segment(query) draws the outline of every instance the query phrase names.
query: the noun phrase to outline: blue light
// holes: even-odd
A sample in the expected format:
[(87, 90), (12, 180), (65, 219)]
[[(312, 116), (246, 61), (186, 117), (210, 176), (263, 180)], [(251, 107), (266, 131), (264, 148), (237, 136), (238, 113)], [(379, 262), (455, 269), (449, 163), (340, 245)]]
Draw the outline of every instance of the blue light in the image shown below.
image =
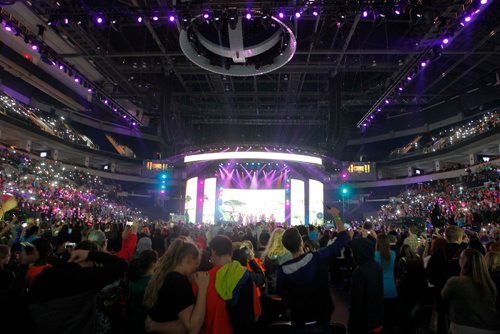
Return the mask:
[(166, 187), (167, 186), (163, 185), (162, 184), (161, 189), (165, 189)]
[(167, 175), (166, 174), (162, 174), (161, 177), (162, 179), (166, 179), (167, 177)]

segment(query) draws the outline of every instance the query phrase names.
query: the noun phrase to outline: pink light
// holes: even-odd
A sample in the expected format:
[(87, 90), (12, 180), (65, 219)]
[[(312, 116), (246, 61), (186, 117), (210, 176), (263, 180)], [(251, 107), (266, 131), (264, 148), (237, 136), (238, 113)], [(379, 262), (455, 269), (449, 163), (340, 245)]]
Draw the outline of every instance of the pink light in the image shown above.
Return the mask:
[(157, 16), (153, 16), (152, 19), (154, 21), (158, 21), (159, 19), (159, 17)]
[(443, 40), (443, 44), (445, 44), (445, 45), (449, 43), (449, 39), (448, 38), (444, 38)]
[(247, 20), (250, 20), (252, 16), (250, 13), (247, 13), (245, 17), (246, 17)]
[(210, 18), (209, 17), (209, 15), (210, 14), (207, 13), (203, 14), (203, 17), (206, 19)]
[(12, 31), (12, 27), (11, 27), (7, 25), (6, 24), (5, 29), (6, 31), (11, 32)]
[(318, 16), (319, 15), (318, 11), (314, 11), (312, 12), (313, 16)]
[(137, 20), (138, 23), (142, 23), (143, 19), (142, 17), (138, 17)]
[(161, 194), (165, 194), (165, 191), (163, 190), (160, 191)]
[(172, 14), (169, 18), (169, 19), (170, 22), (174, 22), (175, 20), (175, 18)]
[(283, 12), (279, 12), (278, 15), (279, 18), (283, 19), (285, 15), (284, 14)]
[(412, 77), (411, 76), (407, 76), (407, 80), (410, 81), (412, 80)]
[(69, 24), (69, 19), (68, 18), (64, 18), (64, 24), (67, 24), (65, 25)]
[(487, 4), (488, 0), (481, 0), (480, 3), (482, 5)]
[(34, 44), (34, 45), (31, 46), (31, 49), (35, 51), (39, 50), (38, 49), (38, 46)]
[(344, 172), (344, 173), (341, 174), (342, 179), (346, 179), (348, 176), (348, 174)]
[(132, 124), (133, 126), (137, 126), (135, 125), (138, 123), (134, 122)]
[(200, 197), (199, 202), (203, 202), (203, 198), (201, 198)]
[(465, 22), (469, 22), (473, 19), (469, 16), (468, 16), (467, 17), (466, 16), (464, 20)]
[(301, 17), (301, 13), (300, 12), (296, 12), (295, 15), (295, 16), (297, 19)]
[(59, 65), (59, 69), (62, 70), (64, 69), (64, 66), (63, 65)]
[(80, 79), (79, 78), (75, 78), (74, 81), (75, 83), (79, 83), (80, 81)]

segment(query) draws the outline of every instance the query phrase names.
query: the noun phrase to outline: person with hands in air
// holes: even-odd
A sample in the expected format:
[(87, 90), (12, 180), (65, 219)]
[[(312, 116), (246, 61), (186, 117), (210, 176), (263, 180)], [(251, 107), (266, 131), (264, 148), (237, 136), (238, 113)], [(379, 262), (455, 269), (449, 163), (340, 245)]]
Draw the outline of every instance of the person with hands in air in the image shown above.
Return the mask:
[[(209, 279), (208, 273), (204, 272), (195, 273), (200, 265), (200, 252), (195, 244), (182, 239), (177, 239), (171, 244), (166, 252), (158, 261), (157, 265), (145, 291), (144, 304), (149, 310), (145, 325), (148, 332), (152, 331), (160, 333), (185, 333), (194, 334), (199, 333), (205, 319), (207, 290)], [(189, 277), (192, 276), (198, 288), (197, 298), (194, 294)]]
[(285, 263), (278, 269), (277, 280), (277, 292), (287, 304), (291, 311), (291, 323), (295, 330), (304, 333), (330, 333), (329, 323), (334, 309), (330, 294), (328, 271), (328, 264), (331, 257), (338, 256), (351, 238), (346, 231), (337, 209), (327, 207), (329, 212), (333, 216), (338, 234), (336, 240), (330, 245), (315, 252), (304, 253), (302, 238), (298, 230), (293, 227), (286, 230), (283, 235), (282, 242), (286, 249), (290, 251), (293, 258)]

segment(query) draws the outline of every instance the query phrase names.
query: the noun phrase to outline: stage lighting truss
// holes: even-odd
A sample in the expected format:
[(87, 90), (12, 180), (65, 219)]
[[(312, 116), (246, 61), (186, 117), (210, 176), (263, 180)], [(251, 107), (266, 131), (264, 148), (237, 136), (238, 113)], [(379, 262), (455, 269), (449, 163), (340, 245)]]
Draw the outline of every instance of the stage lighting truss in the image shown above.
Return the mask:
[(283, 20), (272, 15), (270, 10), (260, 12), (260, 11), (230, 9), (224, 12), (220, 11), (214, 11), (213, 16), (203, 13), (191, 19), (190, 23), (186, 22), (182, 25), (179, 39), (181, 49), (188, 59), (199, 67), (215, 73), (230, 76), (253, 76), (271, 72), (278, 69), (288, 63), (294, 56), (297, 44), (295, 35)]
[(303, 163), (307, 163), (319, 165), (322, 165), (322, 159), (318, 157), (296, 154), (273, 152), (241, 151), (237, 151), (235, 152), (225, 152), (209, 153), (190, 155), (184, 156), (184, 162), (188, 163), (209, 161), (224, 160), (262, 160), (285, 161), (289, 161)]

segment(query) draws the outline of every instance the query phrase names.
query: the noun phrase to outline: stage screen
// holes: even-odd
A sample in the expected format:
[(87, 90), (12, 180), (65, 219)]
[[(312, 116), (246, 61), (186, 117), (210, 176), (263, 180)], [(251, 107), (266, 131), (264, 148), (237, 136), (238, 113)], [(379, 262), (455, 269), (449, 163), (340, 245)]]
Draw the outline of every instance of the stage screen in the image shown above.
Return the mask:
[(204, 180), (204, 192), (203, 213), (203, 217), (202, 219), (204, 223), (208, 223), (213, 224), (215, 221), (215, 216), (216, 194), (216, 178), (209, 178)]
[(323, 199), (323, 183), (319, 182), (320, 181), (310, 179), (309, 182), (309, 224), (320, 225), (324, 223), (324, 215), (323, 210), (324, 206)]
[(193, 223), (196, 221), (197, 194), (198, 180), (199, 178), (195, 177), (188, 180), (186, 184), (185, 207), (185, 213), (187, 217), (188, 222)]
[(299, 180), (295, 179), (291, 179), (291, 225), (303, 225), (305, 222), (305, 185), (304, 181)]
[(229, 189), (225, 188), (221, 197), (222, 202), (221, 209), (221, 216), (224, 221), (232, 221), (242, 223), (255, 223), (264, 220), (266, 221), (273, 220), (277, 222), (285, 222), (285, 189)]

